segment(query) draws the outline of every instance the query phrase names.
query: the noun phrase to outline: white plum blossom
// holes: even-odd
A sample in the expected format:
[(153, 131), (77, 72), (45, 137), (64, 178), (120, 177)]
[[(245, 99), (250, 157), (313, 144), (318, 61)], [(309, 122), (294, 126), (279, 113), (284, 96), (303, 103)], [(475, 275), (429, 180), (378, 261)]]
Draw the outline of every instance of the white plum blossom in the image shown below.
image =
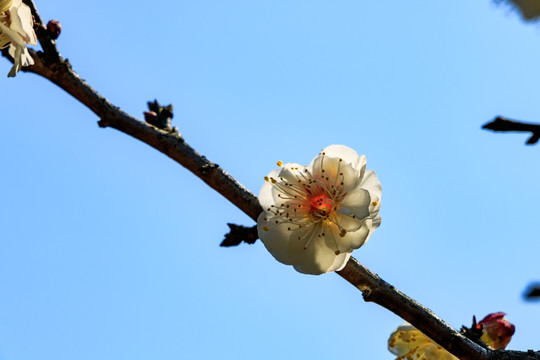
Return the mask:
[(404, 323), (397, 328), (390, 336), (388, 343), (388, 348), (390, 352), (397, 356), (396, 360), (407, 360), (411, 359), (418, 360), (459, 360), (459, 359), (440, 346), (413, 326), (407, 323)]
[(299, 272), (309, 274), (319, 274), (341, 270), (349, 259), (352, 251), (362, 246), (369, 238), (373, 230), (380, 225), (381, 219), (379, 213), (382, 188), (373, 170), (366, 170), (366, 158), (357, 154), (354, 150), (342, 145), (332, 145), (322, 150), (308, 167), (293, 163), (284, 164), (278, 161), (279, 169), (275, 169), (265, 178), (266, 182), (261, 189), (259, 200), (264, 211), (259, 217), (257, 223), (258, 234), (268, 251), (280, 262), (292, 266)]
[(9, 46), (9, 52), (15, 61), (7, 77), (14, 77), (23, 66), (33, 65), (34, 62), (26, 47), (27, 44), (33, 45), (37, 45), (37, 38), (33, 28), (33, 20), (30, 8), (26, 5), (22, 3), (22, 0), (5, 0), (0, 2), (0, 32), (0, 48), (5, 48)]

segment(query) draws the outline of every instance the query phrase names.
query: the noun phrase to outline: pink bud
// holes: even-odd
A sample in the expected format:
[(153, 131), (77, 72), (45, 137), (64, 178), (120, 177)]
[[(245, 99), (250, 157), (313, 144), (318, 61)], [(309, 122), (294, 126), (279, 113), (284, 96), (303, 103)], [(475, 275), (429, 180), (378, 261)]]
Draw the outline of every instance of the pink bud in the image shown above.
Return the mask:
[(488, 315), (477, 324), (482, 327), (483, 336), (481, 336), (481, 340), (493, 349), (505, 349), (515, 331), (515, 326), (506, 319), (504, 317), (506, 313), (500, 312), (492, 313)]
[(51, 39), (56, 40), (59, 36), (61, 32), (62, 28), (62, 27), (59, 21), (55, 20), (50, 20), (47, 24), (47, 30), (51, 38)]

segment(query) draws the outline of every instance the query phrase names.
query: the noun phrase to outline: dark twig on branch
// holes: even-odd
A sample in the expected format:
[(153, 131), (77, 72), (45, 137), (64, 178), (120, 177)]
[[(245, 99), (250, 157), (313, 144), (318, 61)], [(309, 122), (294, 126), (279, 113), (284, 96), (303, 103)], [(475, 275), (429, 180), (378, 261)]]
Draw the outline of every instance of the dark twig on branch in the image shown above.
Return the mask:
[(146, 121), (162, 130), (169, 132), (178, 132), (177, 127), (172, 127), (171, 123), (173, 116), (173, 105), (161, 106), (157, 100), (152, 101), (147, 103), (149, 110), (148, 112), (144, 112), (144, 116)]
[(524, 296), (525, 300), (536, 300), (536, 301), (540, 300), (540, 283), (534, 283), (529, 285), (525, 291)]
[[(235, 205), (255, 221), (262, 210), (257, 198), (218, 165), (210, 161), (190, 147), (178, 133), (167, 131), (140, 120), (126, 113), (114, 105), (90, 86), (75, 73), (67, 61), (61, 58), (54, 42), (46, 31), (38, 31), (37, 34), (45, 53), (31, 51), (35, 64), (22, 70), (43, 76), (69, 93), (92, 111), (100, 118), (99, 125), (103, 127), (111, 127), (127, 134), (155, 148), (186, 168)], [(339, 275), (363, 292), (365, 301), (377, 303), (408, 321), (449, 351), (464, 360), (506, 360), (529, 359), (540, 360), (540, 354), (532, 352), (493, 351), (482, 348), (445, 323), (432, 312), (390, 285), (363, 266), (352, 257)], [(252, 228), (245, 228), (247, 240), (254, 241), (256, 234)], [(41, 20), (31, 0), (24, 0), (30, 7), (41, 25)], [(231, 233), (238, 232), (237, 228), (231, 227)], [(230, 237), (241, 238), (234, 234)]]
[(258, 238), (258, 235), (256, 226), (250, 227), (241, 226), (229, 223), (228, 222), (229, 229), (230, 227), (230, 232), (225, 235), (225, 238), (219, 246), (225, 247), (236, 246), (243, 242), (250, 244), (254, 244)]
[(526, 144), (531, 145), (536, 143), (540, 138), (540, 124), (534, 124), (511, 120), (498, 116), (492, 121), (487, 123), (482, 126), (483, 129), (491, 130), (497, 132), (531, 132), (532, 136), (526, 141)]

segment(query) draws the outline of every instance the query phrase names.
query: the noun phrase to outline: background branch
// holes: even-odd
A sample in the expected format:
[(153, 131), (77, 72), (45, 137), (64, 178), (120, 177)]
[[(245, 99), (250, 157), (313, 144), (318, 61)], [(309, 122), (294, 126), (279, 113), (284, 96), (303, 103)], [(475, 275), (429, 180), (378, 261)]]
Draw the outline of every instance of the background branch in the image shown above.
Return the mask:
[(498, 116), (493, 120), (483, 125), (482, 128), (487, 130), (491, 130), (495, 132), (531, 132), (532, 134), (530, 138), (526, 142), (526, 144), (531, 145), (535, 144), (540, 138), (540, 124), (534, 124), (517, 121)]

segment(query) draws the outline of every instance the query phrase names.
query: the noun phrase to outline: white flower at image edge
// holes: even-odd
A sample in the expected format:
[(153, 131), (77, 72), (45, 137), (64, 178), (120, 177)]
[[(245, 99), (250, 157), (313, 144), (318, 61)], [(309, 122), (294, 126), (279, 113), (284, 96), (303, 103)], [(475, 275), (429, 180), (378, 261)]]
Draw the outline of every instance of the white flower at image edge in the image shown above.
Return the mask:
[[(14, 58), (14, 64), (7, 77), (14, 77), (23, 66), (33, 65), (34, 62), (26, 47), (27, 44), (36, 45), (37, 41), (36, 35), (33, 29), (33, 20), (30, 8), (26, 5), (22, 3), (22, 0), (13, 0), (8, 9), (0, 14), (0, 49), (9, 46), (9, 54)], [(2, 8), (7, 7), (11, 1), (3, 1), (0, 6)]]
[(440, 346), (413, 326), (407, 323), (404, 323), (397, 328), (390, 336), (388, 343), (388, 348), (390, 352), (397, 356), (396, 360), (407, 360), (411, 359), (418, 360), (459, 360), (459, 359)]
[(257, 223), (258, 234), (268, 251), (280, 262), (292, 266), (299, 272), (309, 274), (319, 274), (341, 270), (349, 259), (353, 250), (362, 246), (369, 238), (373, 230), (379, 226), (381, 221), (379, 213), (382, 188), (373, 170), (366, 170), (366, 158), (357, 154), (354, 150), (342, 145), (332, 145), (324, 149), (308, 166), (291, 163), (285, 164), (278, 162), (279, 169), (274, 170), (265, 178), (266, 182), (260, 190), (259, 200), (264, 212), (260, 214)]

